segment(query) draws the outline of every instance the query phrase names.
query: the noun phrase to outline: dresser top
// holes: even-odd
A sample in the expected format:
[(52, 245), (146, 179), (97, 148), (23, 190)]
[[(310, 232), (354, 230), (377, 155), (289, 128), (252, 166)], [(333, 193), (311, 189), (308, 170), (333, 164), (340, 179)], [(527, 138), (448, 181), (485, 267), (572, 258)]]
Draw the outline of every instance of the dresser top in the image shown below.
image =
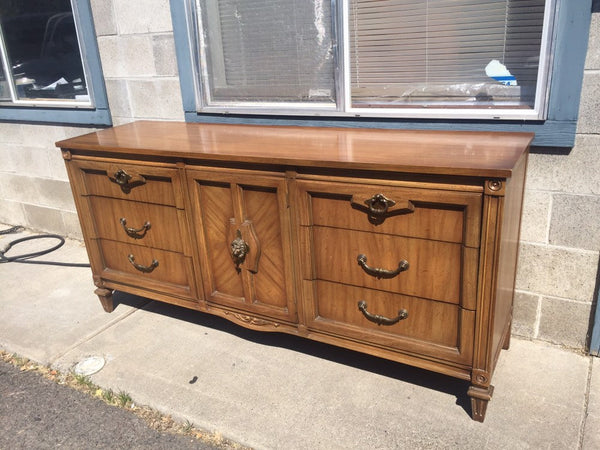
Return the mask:
[(158, 121), (140, 121), (61, 141), (55, 145), (64, 149), (128, 155), (219, 161), (282, 165), (296, 167), (319, 167), (397, 172), (476, 176), (505, 178), (511, 176), (512, 170), (526, 152), (533, 138), (533, 133), (391, 130), (376, 129), (214, 124), (199, 124)]

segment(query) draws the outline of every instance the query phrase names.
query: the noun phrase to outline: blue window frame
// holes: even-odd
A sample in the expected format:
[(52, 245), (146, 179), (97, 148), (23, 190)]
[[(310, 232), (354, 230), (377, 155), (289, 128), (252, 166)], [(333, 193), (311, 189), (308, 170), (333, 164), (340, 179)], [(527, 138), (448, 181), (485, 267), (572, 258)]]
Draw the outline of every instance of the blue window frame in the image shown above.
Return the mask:
[[(107, 126), (112, 124), (102, 72), (91, 9), (90, 0), (64, 0), (54, 11), (51, 4), (40, 6), (40, 11), (28, 11), (21, 6), (11, 9), (6, 4), (2, 32), (3, 40), (0, 58), (0, 75), (4, 82), (4, 102), (0, 102), (0, 121), (29, 122)], [(48, 75), (47, 79), (40, 82), (27, 75), (28, 70), (41, 76)], [(73, 73), (72, 80), (66, 81), (64, 77), (53, 75), (52, 68), (58, 73)], [(24, 29), (36, 32), (19, 34)], [(53, 91), (51, 81), (57, 81), (59, 86), (54, 85)], [(15, 54), (9, 56), (11, 49)]]
[(195, 37), (197, 32), (193, 0), (170, 0), (183, 102), (186, 121), (191, 122), (244, 123), (287, 125), (388, 128), (399, 129), (422, 129), (512, 131), (524, 131), (535, 132), (534, 145), (545, 147), (572, 147), (574, 144), (591, 14), (591, 0), (556, 0), (556, 17), (553, 29), (547, 112), (546, 120), (441, 119), (425, 119), (362, 117), (327, 117), (325, 113), (319, 116), (295, 116), (277, 115), (202, 113), (198, 103), (196, 86), (199, 82), (195, 65), (200, 59)]

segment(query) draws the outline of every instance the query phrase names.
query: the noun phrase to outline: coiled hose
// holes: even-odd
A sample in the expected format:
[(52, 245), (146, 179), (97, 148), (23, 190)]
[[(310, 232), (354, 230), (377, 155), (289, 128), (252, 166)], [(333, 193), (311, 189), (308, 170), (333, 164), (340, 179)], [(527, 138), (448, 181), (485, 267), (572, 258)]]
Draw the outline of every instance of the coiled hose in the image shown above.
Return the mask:
[[(50, 253), (60, 248), (65, 244), (65, 240), (62, 236), (54, 234), (44, 234), (25, 237), (11, 241), (3, 250), (0, 250), (0, 263), (8, 263), (12, 262), (33, 264), (62, 266), (71, 267), (90, 267), (90, 265), (86, 263), (78, 263), (47, 261), (43, 261), (31, 260), (33, 259)], [(16, 244), (37, 239), (55, 239), (59, 242), (50, 248), (38, 251), (14, 256), (5, 256)], [(17, 226), (4, 230), (0, 230), (0, 235), (15, 233), (23, 229), (23, 227)]]

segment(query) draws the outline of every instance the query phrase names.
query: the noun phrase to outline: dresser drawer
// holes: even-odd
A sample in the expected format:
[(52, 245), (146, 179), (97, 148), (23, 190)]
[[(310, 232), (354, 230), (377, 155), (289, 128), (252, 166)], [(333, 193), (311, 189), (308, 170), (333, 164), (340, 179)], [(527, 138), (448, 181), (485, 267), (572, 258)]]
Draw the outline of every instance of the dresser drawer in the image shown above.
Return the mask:
[(152, 289), (170, 293), (190, 296), (191, 282), (193, 276), (191, 264), (191, 259), (181, 254), (152, 248), (106, 240), (100, 240), (99, 244), (103, 265), (103, 277), (107, 279), (122, 282), (132, 281), (138, 284), (142, 283)]
[(460, 244), (357, 231), (315, 226), (312, 231), (312, 246), (314, 254), (315, 273), (308, 277), (351, 285), (365, 287), (458, 304), (461, 299), (461, 288), (463, 276), (471, 279), (470, 283), (476, 283), (477, 270), (463, 274), (461, 257), (463, 250)]
[(178, 170), (160, 167), (139, 165), (117, 162), (89, 160), (73, 160), (74, 174), (80, 178), (82, 188), (79, 193), (84, 196), (89, 195), (107, 197), (149, 203), (173, 206), (183, 209), (183, 197)]
[(89, 198), (97, 235), (99, 238), (146, 246), (176, 252), (183, 252), (182, 233), (177, 209), (173, 207), (103, 197), (91, 196)]
[(477, 193), (448, 191), (433, 189), (420, 189), (381, 185), (371, 185), (356, 183), (342, 183), (299, 180), (300, 204), (300, 224), (307, 226), (314, 225), (412, 237), (449, 242), (461, 243), (473, 247), (478, 247), (480, 238), (481, 202), (481, 195)]
[[(457, 305), (390, 293), (320, 281), (304, 283), (309, 297), (313, 297), (310, 328), (358, 339), (398, 350), (413, 351), (434, 357), (461, 363), (469, 363), (472, 358), (472, 341), (475, 313), (463, 309)], [(380, 325), (366, 318), (366, 314), (393, 319), (397, 317), (403, 309), (406, 313), (406, 317), (391, 325)], [(364, 302), (365, 313), (361, 312), (358, 304)]]

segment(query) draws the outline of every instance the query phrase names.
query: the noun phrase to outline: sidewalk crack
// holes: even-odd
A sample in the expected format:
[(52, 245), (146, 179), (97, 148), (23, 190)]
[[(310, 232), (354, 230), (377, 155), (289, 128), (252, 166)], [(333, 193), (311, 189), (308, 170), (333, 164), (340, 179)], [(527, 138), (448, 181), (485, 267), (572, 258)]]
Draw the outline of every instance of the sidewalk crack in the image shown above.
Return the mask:
[(588, 374), (586, 384), (584, 399), (583, 411), (583, 415), (582, 422), (580, 427), (579, 434), (578, 450), (582, 450), (584, 442), (587, 421), (589, 405), (592, 378), (593, 362), (593, 358), (589, 357), (589, 363)]
[(67, 354), (81, 345), (91, 340), (123, 320), (147, 306), (152, 300), (148, 300), (137, 308), (134, 308), (130, 311), (122, 315), (117, 317), (103, 326), (97, 329), (93, 332), (85, 336), (53, 357), (49, 358), (50, 364), (53, 365), (55, 364), (62, 358)]

